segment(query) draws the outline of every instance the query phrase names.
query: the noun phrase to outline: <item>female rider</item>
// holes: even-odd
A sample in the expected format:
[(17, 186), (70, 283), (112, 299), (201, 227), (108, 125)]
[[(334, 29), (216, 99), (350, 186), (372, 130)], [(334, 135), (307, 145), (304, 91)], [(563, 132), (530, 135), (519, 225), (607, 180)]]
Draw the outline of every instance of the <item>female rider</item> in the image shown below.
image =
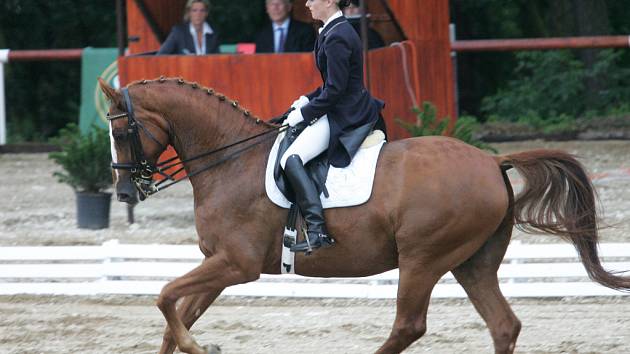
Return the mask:
[(296, 195), (296, 202), (304, 218), (307, 228), (306, 240), (291, 247), (292, 252), (308, 252), (319, 247), (332, 245), (335, 241), (327, 233), (324, 220), (322, 204), (315, 186), (303, 167), (306, 163), (326, 150), (330, 164), (336, 167), (346, 167), (379, 118), (384, 103), (372, 97), (364, 87), (362, 45), (359, 36), (343, 15), (342, 10), (349, 5), (350, 0), (307, 0), (306, 5), (311, 12), (313, 18), (324, 22), (314, 48), (316, 65), (323, 79), (323, 85), (311, 93), (300, 97), (291, 105), (294, 109), (288, 116), (286, 122), (292, 127), (304, 121), (309, 124), (281, 158), (281, 166)]

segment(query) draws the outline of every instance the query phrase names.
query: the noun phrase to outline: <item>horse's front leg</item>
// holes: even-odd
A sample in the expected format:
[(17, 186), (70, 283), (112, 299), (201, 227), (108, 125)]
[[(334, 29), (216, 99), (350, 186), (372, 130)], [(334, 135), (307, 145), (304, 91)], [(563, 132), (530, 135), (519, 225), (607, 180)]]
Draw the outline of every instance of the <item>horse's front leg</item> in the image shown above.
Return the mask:
[(255, 280), (259, 277), (261, 268), (257, 262), (244, 260), (243, 257), (239, 257), (239, 263), (231, 262), (225, 254), (219, 253), (205, 259), (197, 268), (167, 284), (163, 289), (157, 301), (157, 305), (165, 317), (168, 326), (176, 344), (182, 352), (193, 354), (208, 354), (207, 350), (197, 344), (189, 332), (176, 310), (176, 301), (185, 296), (204, 293), (219, 293), (226, 287)]
[[(205, 293), (186, 296), (177, 307), (178, 316), (182, 321), (187, 329), (190, 329), (197, 319), (201, 317), (201, 316), (220, 294), (222, 292), (218, 290), (209, 293)], [(166, 327), (162, 343), (159, 354), (172, 354), (177, 347), (170, 329), (167, 325)]]

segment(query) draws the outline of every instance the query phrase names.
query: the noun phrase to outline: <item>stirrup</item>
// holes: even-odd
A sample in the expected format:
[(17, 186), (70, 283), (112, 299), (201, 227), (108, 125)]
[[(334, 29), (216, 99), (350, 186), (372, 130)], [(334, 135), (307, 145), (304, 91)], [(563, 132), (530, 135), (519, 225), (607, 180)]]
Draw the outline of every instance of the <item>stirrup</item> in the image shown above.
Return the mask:
[(333, 238), (325, 234), (318, 233), (312, 244), (311, 239), (307, 233), (304, 241), (300, 243), (291, 246), (290, 251), (295, 253), (300, 252), (304, 252), (306, 256), (312, 254), (313, 250), (323, 247), (326, 248), (331, 247), (336, 242)]

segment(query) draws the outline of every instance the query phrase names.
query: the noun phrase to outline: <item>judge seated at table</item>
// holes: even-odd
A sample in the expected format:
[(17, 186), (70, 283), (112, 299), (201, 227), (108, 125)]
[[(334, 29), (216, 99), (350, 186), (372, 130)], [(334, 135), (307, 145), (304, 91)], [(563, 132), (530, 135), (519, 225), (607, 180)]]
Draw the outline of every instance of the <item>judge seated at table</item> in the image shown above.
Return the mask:
[(315, 36), (313, 27), (309, 24), (293, 19), (291, 16), (292, 5), (291, 0), (266, 0), (266, 10), (271, 22), (263, 28), (258, 34), (255, 41), (257, 53), (275, 53), (298, 52), (309, 52), (314, 50)]
[(174, 54), (185, 55), (202, 55), (215, 53), (219, 53), (219, 39), (218, 35), (206, 21), (210, 10), (210, 4), (209, 0), (188, 0), (185, 7), (184, 23), (174, 26), (169, 35), (160, 48), (157, 54), (160, 55)]

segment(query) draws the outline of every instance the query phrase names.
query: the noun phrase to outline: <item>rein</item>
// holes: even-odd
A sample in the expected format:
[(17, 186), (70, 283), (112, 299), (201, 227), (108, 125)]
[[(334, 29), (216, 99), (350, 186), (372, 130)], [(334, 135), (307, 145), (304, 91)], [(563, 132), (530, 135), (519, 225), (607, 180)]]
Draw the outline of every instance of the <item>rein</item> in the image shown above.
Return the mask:
[[(219, 165), (233, 159), (248, 150), (274, 137), (271, 133), (279, 134), (287, 129), (289, 125), (284, 125), (278, 128), (275, 127), (260, 133), (210, 151), (202, 153), (178, 162), (172, 163), (178, 156), (169, 159), (154, 165), (145, 158), (138, 127), (164, 150), (166, 146), (157, 140), (153, 134), (140, 122), (136, 120), (130, 96), (127, 88), (121, 89), (125, 103), (126, 112), (112, 116), (107, 115), (107, 120), (111, 121), (124, 118), (128, 119), (128, 132), (131, 136), (129, 143), (134, 161), (130, 163), (111, 163), (112, 169), (128, 170), (131, 174), (131, 178), (140, 194), (141, 200), (182, 181), (188, 179)], [(173, 178), (184, 169), (183, 163), (201, 159), (266, 135), (270, 135), (261, 140), (241, 148), (179, 179)], [(280, 122), (288, 116), (290, 110), (280, 116), (273, 118), (271, 122)], [(155, 185), (152, 177), (157, 173), (166, 178)], [(181, 165), (175, 172), (169, 174), (163, 171)], [(164, 184), (167, 180), (171, 183)]]
[[(159, 173), (167, 178), (155, 184), (155, 192), (166, 189), (167, 188), (186, 179), (193, 177), (214, 167), (232, 159), (244, 152), (276, 136), (271, 135), (266, 138), (244, 147), (236, 151), (225, 156), (220, 159), (209, 164), (200, 169), (190, 173), (186, 176), (179, 179), (172, 178), (184, 169), (183, 164), (192, 161), (215, 154), (259, 137), (267, 135), (273, 132), (279, 133), (287, 129), (285, 126), (278, 128), (272, 128), (261, 133), (235, 142), (217, 149), (197, 155), (196, 156), (167, 165), (169, 163), (177, 159), (178, 157), (171, 158), (156, 165), (157, 169), (156, 173)], [(179, 165), (183, 165), (178, 170), (170, 174), (163, 173), (163, 171)], [(167, 179), (172, 182), (160, 187)]]

